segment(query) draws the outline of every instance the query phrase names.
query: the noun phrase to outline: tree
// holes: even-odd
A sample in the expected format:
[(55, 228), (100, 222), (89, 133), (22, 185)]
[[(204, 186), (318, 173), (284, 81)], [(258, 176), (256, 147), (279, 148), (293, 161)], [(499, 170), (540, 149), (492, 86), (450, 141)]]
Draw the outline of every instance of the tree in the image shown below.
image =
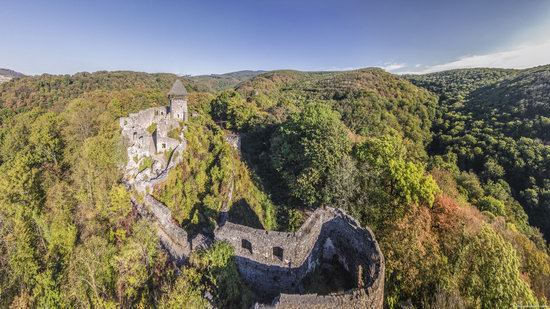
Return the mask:
[(0, 304), (8, 305), (10, 300), (16, 295), (30, 294), (36, 283), (36, 278), (40, 271), (40, 265), (37, 258), (39, 253), (38, 246), (38, 242), (35, 232), (31, 212), (20, 205), (10, 205), (0, 202), (3, 213), (8, 208), (13, 211), (8, 217), (0, 216), (0, 222), (2, 222), (0, 229), (0, 251), (2, 254), (0, 267), (2, 266), (0, 281)]
[(129, 191), (122, 185), (112, 186), (110, 193), (110, 202), (102, 211), (101, 215), (108, 219), (109, 223), (113, 227), (114, 231), (112, 231), (115, 235), (122, 236), (123, 239), (126, 231), (122, 229), (123, 220), (131, 213), (132, 207)]
[(214, 119), (218, 121), (223, 121), (223, 126), (228, 129), (240, 130), (245, 129), (253, 124), (254, 120), (259, 115), (259, 111), (255, 104), (247, 104), (237, 91), (225, 91), (218, 96), (212, 103), (211, 113)]
[(72, 176), (76, 191), (76, 197), (80, 204), (77, 210), (79, 219), (83, 222), (81, 228), (81, 232), (86, 236), (92, 233), (103, 233), (109, 226), (104, 224), (99, 220), (108, 221), (110, 215), (107, 210), (111, 204), (110, 189), (116, 185), (121, 176), (120, 166), (124, 155), (121, 150), (119, 136), (98, 135), (87, 139), (80, 150), (80, 154), (73, 168)]
[(509, 243), (508, 243), (492, 229), (484, 225), (478, 234), (470, 237), (466, 245), (461, 252), (456, 275), (459, 279), (459, 286), (463, 294), (468, 296), (474, 303), (483, 308), (507, 308), (514, 305), (523, 305), (534, 306), (539, 305), (530, 288), (520, 277), (519, 260), (516, 252)]
[(204, 288), (201, 284), (202, 275), (195, 269), (193, 268), (185, 268), (175, 282), (172, 289), (162, 296), (159, 306), (161, 308), (191, 308), (195, 309), (206, 308), (210, 308), (209, 304), (205, 298), (203, 298), (201, 289)]
[(457, 182), (459, 191), (473, 203), (474, 203), (484, 195), (484, 190), (480, 182), (478, 177), (473, 173), (469, 172), (462, 172), (457, 178)]
[(211, 248), (205, 251), (201, 251), (196, 255), (192, 257), (192, 264), (199, 269), (205, 278), (213, 287), (219, 307), (226, 308), (242, 308), (251, 306), (251, 294), (244, 284), (241, 280), (235, 262), (233, 248), (226, 242), (216, 242)]
[(492, 179), (497, 180), (495, 179), (500, 179), (505, 175), (505, 171), (503, 167), (495, 160), (491, 158), (485, 162), (484, 166), (485, 174), (488, 179)]
[(29, 142), (32, 148), (33, 153), (39, 158), (40, 162), (51, 162), (56, 165), (60, 163), (62, 158), (62, 149), (63, 151), (60, 124), (60, 116), (50, 112), (39, 116), (31, 126), (31, 130), (29, 136)]
[(432, 206), (439, 189), (431, 175), (427, 175), (424, 166), (418, 163), (406, 160), (407, 151), (399, 136), (386, 135), (379, 138), (371, 138), (356, 146), (355, 154), (359, 161), (359, 168), (362, 172), (361, 179), (363, 191), (367, 194), (366, 200), (370, 201), (367, 209), (372, 215), (373, 224), (380, 224), (389, 219), (392, 220), (402, 216), (407, 206), (411, 204), (421, 204)]
[(136, 223), (133, 227), (133, 234), (124, 244), (114, 259), (114, 265), (117, 272), (116, 290), (120, 304), (132, 304), (139, 303), (147, 297), (149, 293), (148, 288), (151, 287), (150, 282), (159, 251), (157, 235), (151, 226), (147, 222), (142, 220)]
[(491, 196), (485, 196), (478, 201), (476, 205), (480, 210), (485, 211), (491, 212), (493, 215), (498, 216), (504, 216), (506, 215), (506, 211), (505, 204), (501, 201)]
[(67, 269), (67, 277), (63, 285), (63, 289), (65, 297), (75, 307), (108, 307), (115, 308), (114, 303), (114, 292), (116, 273), (112, 263), (117, 249), (105, 239), (98, 236), (92, 236), (77, 246)]
[(319, 205), (324, 199), (322, 193), (327, 183), (327, 173), (336, 167), (342, 158), (349, 153), (351, 146), (346, 127), (340, 120), (339, 114), (331, 110), (328, 106), (320, 104), (308, 104), (301, 112), (295, 114), (277, 130), (271, 140), (272, 165), (282, 176), (291, 190), (292, 195), (299, 199), (305, 204), (311, 206)]
[(360, 189), (357, 178), (358, 176), (357, 163), (355, 159), (349, 155), (346, 155), (338, 162), (334, 168), (330, 169), (327, 173), (327, 179), (326, 184), (322, 189), (323, 203), (332, 207), (342, 208), (352, 212), (356, 201), (356, 197)]

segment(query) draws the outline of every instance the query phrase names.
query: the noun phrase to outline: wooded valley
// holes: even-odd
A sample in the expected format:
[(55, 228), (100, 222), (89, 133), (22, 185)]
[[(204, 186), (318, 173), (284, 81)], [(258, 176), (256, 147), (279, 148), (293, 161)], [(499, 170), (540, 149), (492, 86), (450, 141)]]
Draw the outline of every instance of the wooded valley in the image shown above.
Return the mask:
[[(523, 70), (465, 69), (421, 75), (394, 75), (376, 68), (337, 72), (275, 71), (181, 78), (189, 93), (190, 118), (184, 132), (187, 145), (183, 160), (151, 194), (171, 209), (174, 220), (190, 233), (213, 229), (231, 182), (235, 187), (228, 217), (235, 222), (269, 230), (296, 231), (314, 209), (325, 206), (341, 208), (374, 231), (386, 261), (385, 306), (393, 308), (406, 304), (421, 308), (508, 308), (514, 305), (549, 305), (550, 289), (550, 65)], [(126, 158), (117, 119), (147, 107), (166, 105), (166, 93), (178, 76), (174, 74), (105, 72), (19, 77), (0, 84), (0, 282), (0, 307), (125, 307), (136, 307), (237, 308), (250, 307), (257, 298), (240, 279), (229, 245), (221, 243), (193, 255), (188, 266), (176, 266), (160, 246), (153, 226), (140, 217), (130, 202), (130, 194), (120, 180)], [(228, 134), (239, 134), (242, 142), (240, 152), (225, 142)]]

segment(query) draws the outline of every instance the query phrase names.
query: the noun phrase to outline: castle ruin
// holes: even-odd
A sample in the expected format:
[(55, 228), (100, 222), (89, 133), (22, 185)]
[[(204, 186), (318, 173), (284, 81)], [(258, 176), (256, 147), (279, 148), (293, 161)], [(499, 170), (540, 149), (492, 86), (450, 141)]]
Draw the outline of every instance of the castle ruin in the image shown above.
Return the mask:
[[(176, 80), (167, 95), (169, 100), (169, 106), (149, 108), (119, 119), (124, 142), (128, 145), (127, 150), (128, 162), (125, 168), (127, 179), (131, 184), (153, 179), (161, 175), (170, 165), (174, 165), (173, 159), (185, 148), (185, 140), (181, 130), (183, 123), (188, 121), (188, 109), (187, 92), (181, 80)], [(143, 191), (146, 187), (138, 186), (139, 191)]]
[[(160, 241), (176, 262), (185, 262), (194, 251), (208, 248), (213, 241), (227, 241), (234, 249), (236, 263), (242, 280), (256, 293), (260, 301), (254, 308), (382, 308), (384, 291), (384, 257), (372, 232), (367, 228), (362, 228), (357, 221), (340, 209), (325, 207), (317, 209), (296, 232), (280, 232), (257, 229), (227, 221), (227, 210), (231, 203), (232, 189), (228, 195), (217, 227), (211, 235), (198, 234), (192, 237), (178, 224), (173, 219), (170, 210), (147, 192), (151, 188), (164, 180), (168, 172), (180, 162), (177, 155), (185, 149), (185, 140), (182, 135), (174, 135), (169, 132), (180, 132), (183, 124), (188, 120), (187, 93), (182, 83), (178, 79), (168, 94), (171, 106), (150, 108), (120, 119), (123, 137), (127, 144), (129, 161), (125, 171), (125, 183), (145, 195), (140, 203), (133, 197), (132, 202), (140, 214), (156, 225)], [(347, 273), (350, 286), (346, 288), (319, 294), (306, 288), (308, 278), (327, 265), (340, 265), (339, 271)], [(152, 166), (145, 171), (139, 171), (139, 165), (146, 157), (154, 160)], [(166, 156), (167, 151), (171, 151), (171, 156)]]
[[(159, 237), (163, 245), (176, 261), (185, 261), (194, 251), (206, 248), (215, 240), (228, 242), (234, 249), (236, 262), (241, 278), (260, 298), (261, 303), (256, 303), (255, 308), (383, 308), (385, 263), (383, 255), (373, 234), (368, 228), (362, 228), (357, 221), (340, 209), (326, 207), (317, 209), (296, 232), (281, 232), (258, 229), (230, 222), (224, 222), (215, 229), (213, 238), (200, 234), (192, 237), (172, 219), (170, 210), (150, 195), (146, 195), (142, 205), (137, 204), (139, 212), (149, 218), (157, 225)], [(306, 278), (327, 263), (332, 264), (336, 262), (350, 275), (352, 287), (344, 291), (336, 291), (321, 295), (306, 291), (304, 284)]]
[[(257, 305), (257, 307), (292, 308), (382, 308), (383, 302), (384, 270), (384, 259), (379, 247), (370, 229), (361, 227), (357, 221), (339, 209), (327, 207), (317, 209), (295, 233), (262, 230), (227, 222), (215, 231), (215, 239), (229, 242), (234, 247), (236, 260), (240, 275), (250, 288), (267, 300), (273, 300), (270, 305)], [(307, 294), (304, 285), (304, 279), (325, 263), (333, 264), (337, 262), (350, 274), (354, 284), (350, 290), (325, 295)]]

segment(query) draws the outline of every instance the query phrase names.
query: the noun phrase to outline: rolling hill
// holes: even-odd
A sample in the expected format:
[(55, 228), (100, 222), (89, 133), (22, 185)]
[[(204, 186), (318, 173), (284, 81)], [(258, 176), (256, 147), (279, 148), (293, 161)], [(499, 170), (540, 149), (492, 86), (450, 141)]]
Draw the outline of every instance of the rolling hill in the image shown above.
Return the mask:
[[(172, 222), (190, 233), (212, 231), (221, 212), (227, 204), (229, 221), (286, 232), (294, 232), (315, 209), (327, 206), (341, 208), (375, 234), (385, 261), (384, 302), (389, 305), (410, 304), (419, 308), (499, 308), (512, 303), (547, 304), (550, 297), (550, 261), (548, 245), (537, 228), (548, 232), (549, 158), (547, 133), (548, 103), (548, 66), (524, 70), (476, 69), (451, 71), (419, 76), (397, 76), (376, 68), (339, 72), (303, 72), (297, 71), (243, 72), (195, 77), (120, 71), (20, 77), (0, 85), (0, 297), (0, 307), (97, 307), (170, 307), (180, 301), (200, 307), (249, 308), (257, 298), (240, 278), (231, 247), (219, 242), (179, 266), (159, 243), (157, 227), (135, 208), (121, 178), (127, 157), (120, 134), (119, 118), (148, 107), (167, 105), (166, 94), (174, 80), (180, 77), (188, 91), (191, 116), (180, 134), (187, 143), (181, 161), (152, 193), (172, 211)], [(332, 281), (332, 277), (318, 273), (319, 281)]]
[(518, 200), (529, 215), (529, 221), (542, 230), (548, 241), (550, 234), (550, 65), (522, 70), (484, 69), (469, 69), (448, 71), (416, 76), (407, 76), (413, 83), (426, 88), (439, 95), (439, 103), (438, 116), (433, 125), (434, 140), (430, 148), (433, 154), (454, 153), (457, 157), (459, 166), (464, 170), (473, 170), (487, 183), (503, 181), (504, 190), (508, 190), (513, 197)]
[(0, 68), (0, 83), (8, 81), (12, 79), (13, 78), (21, 77), (25, 76), (23, 74), (12, 70)]

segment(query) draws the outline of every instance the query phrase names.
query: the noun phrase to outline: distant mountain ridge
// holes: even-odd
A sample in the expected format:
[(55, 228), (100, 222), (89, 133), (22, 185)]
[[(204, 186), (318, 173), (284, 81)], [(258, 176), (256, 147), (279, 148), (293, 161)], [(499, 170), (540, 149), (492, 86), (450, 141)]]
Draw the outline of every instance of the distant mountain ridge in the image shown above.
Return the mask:
[(19, 72), (13, 70), (2, 68), (0, 68), (0, 75), (13, 78), (17, 77), (21, 77), (25, 76), (25, 75)]
[(245, 81), (255, 77), (266, 72), (264, 71), (242, 70), (244, 71), (228, 72), (230, 73), (190, 76), (186, 78), (196, 83), (199, 91), (214, 92), (231, 88)]
[(25, 76), (24, 74), (17, 72), (13, 70), (8, 69), (0, 68), (0, 83), (7, 81), (13, 78), (21, 77)]
[(242, 78), (251, 78), (257, 75), (267, 72), (268, 71), (260, 70), (239, 70), (241, 71), (237, 71), (219, 74), (212, 74), (194, 75), (190, 77), (193, 78), (210, 77), (219, 78), (227, 77)]
[[(177, 78), (181, 79), (188, 89), (195, 92), (203, 92), (214, 93), (232, 88), (243, 82), (260, 74), (264, 73), (264, 71), (240, 71), (221, 74), (190, 76), (189, 75), (179, 76), (168, 73), (151, 73), (128, 71), (110, 71), (80, 72), (73, 74), (45, 74), (30, 76), (8, 69), (0, 69), (0, 84), (15, 78), (23, 78), (15, 84), (5, 89), (9, 92), (8, 88), (16, 88), (21, 90), (18, 96), (23, 96), (13, 100), (19, 100), (18, 105), (25, 105), (26, 101), (33, 100), (29, 97), (41, 87), (46, 87), (44, 92), (38, 92), (47, 96), (47, 93), (68, 90), (72, 88), (70, 96), (78, 96), (83, 90), (102, 89), (108, 90), (121, 89), (129, 89), (135, 87), (157, 88), (162, 89), (173, 82)], [(0, 105), (6, 104), (6, 99), (0, 93)], [(79, 87), (84, 84), (83, 89), (74, 89)], [(12, 105), (11, 100), (8, 100), (8, 106)], [(40, 80), (43, 83), (35, 83)], [(61, 96), (63, 99), (67, 96)]]

